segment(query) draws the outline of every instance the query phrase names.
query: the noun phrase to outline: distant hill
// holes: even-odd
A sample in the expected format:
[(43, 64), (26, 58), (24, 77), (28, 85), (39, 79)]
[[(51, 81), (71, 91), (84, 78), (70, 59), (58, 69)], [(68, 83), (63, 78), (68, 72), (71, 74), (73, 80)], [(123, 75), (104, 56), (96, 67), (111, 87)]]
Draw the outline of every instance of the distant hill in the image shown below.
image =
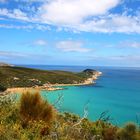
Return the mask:
[(0, 85), (8, 87), (28, 87), (38, 85), (42, 85), (47, 83), (56, 84), (56, 83), (61, 84), (75, 84), (80, 83), (84, 81), (90, 76), (88, 73), (88, 75), (84, 72), (76, 73), (64, 71), (54, 71), (40, 70), (28, 68), (20, 67), (12, 66), (14, 67), (8, 67), (12, 65), (10, 65), (1, 63), (0, 72)]
[(86, 69), (82, 72), (87, 73), (96, 73), (98, 71), (91, 69)]

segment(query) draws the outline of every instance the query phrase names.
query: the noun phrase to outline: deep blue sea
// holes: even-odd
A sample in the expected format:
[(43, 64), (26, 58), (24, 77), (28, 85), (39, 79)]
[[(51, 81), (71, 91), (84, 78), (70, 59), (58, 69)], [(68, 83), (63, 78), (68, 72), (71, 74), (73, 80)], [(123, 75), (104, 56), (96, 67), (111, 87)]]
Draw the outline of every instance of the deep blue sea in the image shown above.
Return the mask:
[(106, 67), (96, 67), (90, 66), (86, 67), (80, 66), (58, 66), (26, 65), (26, 67), (41, 69), (48, 70), (63, 70), (77, 72), (81, 71), (87, 68), (95, 69), (100, 71), (104, 73), (103, 74), (96, 82), (96, 84), (87, 86), (72, 86), (66, 87), (66, 90), (48, 92), (44, 91), (42, 91), (42, 95), (43, 97), (48, 99), (50, 103), (54, 103), (62, 93), (63, 97), (60, 104), (59, 104), (61, 112), (62, 111), (66, 111), (80, 115), (82, 118), (83, 114), (84, 106), (88, 104), (88, 113), (89, 111), (88, 118), (91, 120), (97, 120), (100, 116), (101, 113), (105, 111), (108, 112), (107, 115), (110, 115), (112, 119), (112, 122), (117, 125), (122, 125), (126, 123), (127, 122), (132, 122), (130, 121), (136, 122), (138, 119), (140, 122), (140, 69), (136, 68), (128, 68)]

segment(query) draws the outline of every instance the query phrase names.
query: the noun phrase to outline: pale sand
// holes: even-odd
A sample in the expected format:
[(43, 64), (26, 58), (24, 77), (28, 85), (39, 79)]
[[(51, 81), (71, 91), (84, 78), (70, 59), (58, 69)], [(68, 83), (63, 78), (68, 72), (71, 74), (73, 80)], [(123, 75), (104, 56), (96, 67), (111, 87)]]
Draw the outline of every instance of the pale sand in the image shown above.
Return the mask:
[(23, 93), (28, 91), (31, 92), (39, 92), (40, 90), (40, 89), (29, 87), (18, 87), (16, 88), (9, 88), (5, 91), (8, 93)]

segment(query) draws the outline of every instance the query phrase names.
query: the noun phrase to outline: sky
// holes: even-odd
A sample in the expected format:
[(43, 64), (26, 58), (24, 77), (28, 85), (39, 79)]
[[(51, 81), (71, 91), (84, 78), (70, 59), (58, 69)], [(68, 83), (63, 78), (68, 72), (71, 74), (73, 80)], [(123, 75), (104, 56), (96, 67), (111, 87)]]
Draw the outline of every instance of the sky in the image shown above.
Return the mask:
[(30, 64), (53, 65), (66, 65), (101, 66), (109, 66), (132, 67), (140, 67), (140, 0), (0, 0), (0, 62), (4, 62), (14, 64)]

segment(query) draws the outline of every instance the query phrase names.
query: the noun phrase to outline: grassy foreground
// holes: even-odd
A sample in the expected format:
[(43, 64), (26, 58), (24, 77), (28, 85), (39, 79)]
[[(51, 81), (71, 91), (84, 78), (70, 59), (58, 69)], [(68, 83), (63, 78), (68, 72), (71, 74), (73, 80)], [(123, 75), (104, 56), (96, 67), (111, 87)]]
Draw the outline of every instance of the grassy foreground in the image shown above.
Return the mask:
[(59, 84), (67, 84), (80, 83), (84, 81), (90, 75), (88, 75), (84, 72), (79, 73), (75, 73), (64, 71), (52, 71), (40, 70), (28, 68), (20, 67), (1, 66), (0, 66), (0, 85), (4, 86), (5, 87), (29, 87), (37, 85), (42, 85), (49, 82), (49, 83), (54, 84), (58, 83)]
[(27, 92), (23, 93), (20, 100), (16, 100), (16, 97), (12, 95), (0, 96), (0, 139), (3, 140), (140, 140), (140, 132), (139, 128), (135, 125), (129, 122), (125, 127), (121, 128), (114, 126), (108, 122), (101, 119), (95, 122), (92, 122), (87, 119), (83, 118), (73, 114), (67, 113), (59, 113), (55, 108), (55, 107), (42, 99), (39, 93), (33, 93)]

